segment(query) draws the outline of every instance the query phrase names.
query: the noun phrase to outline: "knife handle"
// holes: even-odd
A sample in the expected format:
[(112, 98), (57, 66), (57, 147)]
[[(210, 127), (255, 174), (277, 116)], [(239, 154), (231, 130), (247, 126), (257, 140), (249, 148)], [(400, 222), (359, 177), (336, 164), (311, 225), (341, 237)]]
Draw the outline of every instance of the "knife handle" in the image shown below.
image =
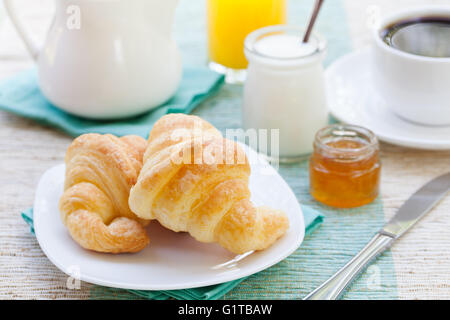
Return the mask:
[(391, 246), (395, 239), (387, 235), (381, 234), (377, 234), (361, 251), (340, 270), (331, 278), (307, 296), (304, 300), (335, 300), (339, 298), (349, 284), (354, 280), (356, 276), (368, 266), (371, 262), (373, 260)]

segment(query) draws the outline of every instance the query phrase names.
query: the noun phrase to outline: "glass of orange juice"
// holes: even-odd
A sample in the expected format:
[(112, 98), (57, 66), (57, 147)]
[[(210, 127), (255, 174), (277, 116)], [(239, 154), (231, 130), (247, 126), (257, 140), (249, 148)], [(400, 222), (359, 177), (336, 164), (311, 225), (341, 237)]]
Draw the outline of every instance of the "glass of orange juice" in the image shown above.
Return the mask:
[(207, 0), (208, 38), (210, 66), (213, 70), (226, 74), (228, 82), (234, 83), (241, 82), (245, 79), (245, 71), (248, 63), (244, 54), (244, 41), (248, 34), (260, 28), (271, 25), (286, 24), (287, 6), (287, 0)]

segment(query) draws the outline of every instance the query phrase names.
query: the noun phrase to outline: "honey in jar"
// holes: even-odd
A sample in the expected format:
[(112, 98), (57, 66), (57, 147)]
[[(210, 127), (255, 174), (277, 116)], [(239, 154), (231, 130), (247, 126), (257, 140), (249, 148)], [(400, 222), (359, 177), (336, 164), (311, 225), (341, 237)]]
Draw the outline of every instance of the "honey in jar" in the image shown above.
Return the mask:
[(333, 207), (344, 208), (358, 207), (370, 203), (378, 196), (379, 190), (381, 165), (379, 158), (379, 144), (375, 135), (369, 130), (361, 127), (349, 125), (333, 125), (324, 128), (317, 133), (314, 144), (314, 151), (310, 163), (310, 193), (317, 201)]

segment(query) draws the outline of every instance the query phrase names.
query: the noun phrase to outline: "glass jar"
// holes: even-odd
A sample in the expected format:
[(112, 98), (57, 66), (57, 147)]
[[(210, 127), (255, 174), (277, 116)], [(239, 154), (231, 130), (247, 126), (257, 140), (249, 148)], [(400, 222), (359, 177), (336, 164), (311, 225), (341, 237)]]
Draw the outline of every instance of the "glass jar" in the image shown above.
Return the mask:
[(324, 128), (317, 133), (314, 144), (314, 152), (310, 161), (310, 194), (318, 201), (327, 205), (340, 208), (349, 208), (362, 206), (372, 202), (379, 195), (380, 175), (381, 167), (379, 155), (379, 144), (375, 135), (369, 130), (361, 127), (350, 125), (333, 125)]
[(247, 67), (247, 62), (244, 52), (244, 41), (247, 35), (253, 31), (266, 26), (286, 23), (287, 9), (287, 0), (207, 0), (208, 40), (210, 66), (213, 70), (226, 74), (227, 82), (233, 83), (245, 81), (245, 70)]
[(272, 26), (257, 30), (248, 36), (245, 43), (245, 52), (249, 62), (247, 78), (244, 89), (243, 114), (243, 124), (245, 129), (268, 130), (268, 131), (279, 130), (279, 142), (258, 143), (258, 151), (282, 163), (297, 162), (312, 152), (314, 138), (317, 131), (328, 124), (328, 112), (325, 88), (324, 69), (322, 63), (325, 56), (326, 46), (326, 41), (315, 33), (308, 44), (302, 44), (303, 29), (295, 26)]

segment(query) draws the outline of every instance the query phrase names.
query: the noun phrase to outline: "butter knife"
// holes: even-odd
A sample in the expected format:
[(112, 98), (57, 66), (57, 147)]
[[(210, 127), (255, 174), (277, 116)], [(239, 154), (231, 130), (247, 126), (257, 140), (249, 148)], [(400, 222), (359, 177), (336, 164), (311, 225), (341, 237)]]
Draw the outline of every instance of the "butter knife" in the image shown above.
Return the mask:
[(400, 208), (395, 215), (372, 239), (359, 253), (331, 278), (307, 296), (304, 300), (334, 300), (339, 298), (351, 282), (376, 258), (382, 253), (393, 245), (393, 243), (410, 229), (427, 213), (441, 200), (446, 196), (450, 189), (450, 172), (433, 180), (425, 185), (409, 198)]

